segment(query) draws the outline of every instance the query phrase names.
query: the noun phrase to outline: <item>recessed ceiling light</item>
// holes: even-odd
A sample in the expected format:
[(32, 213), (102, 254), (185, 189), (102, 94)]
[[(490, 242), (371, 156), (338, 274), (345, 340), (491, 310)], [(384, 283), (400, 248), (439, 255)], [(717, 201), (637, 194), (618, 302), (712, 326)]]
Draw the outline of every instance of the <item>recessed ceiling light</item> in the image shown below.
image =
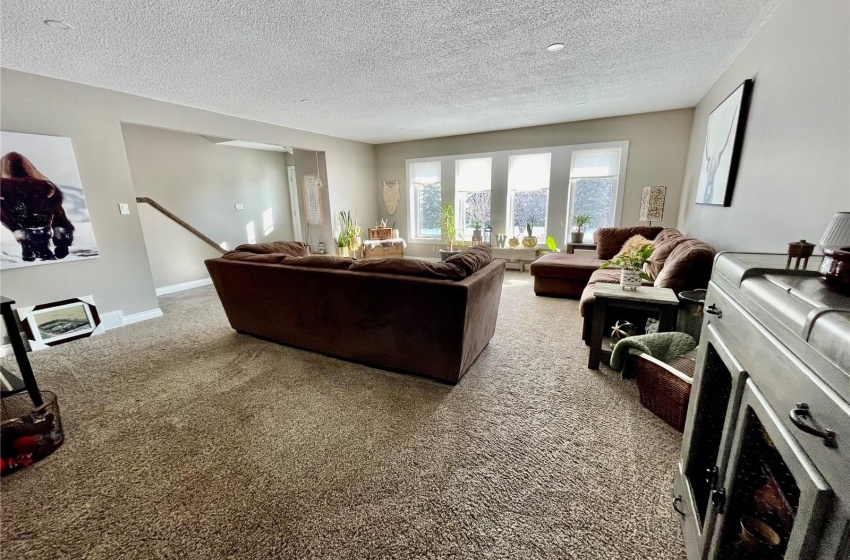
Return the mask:
[(560, 51), (566, 46), (562, 43), (555, 43), (550, 45), (547, 48), (548, 51), (553, 52)]
[(575, 105), (579, 106), (585, 106), (588, 104), (585, 102), (580, 102)]
[(45, 24), (55, 29), (66, 30), (73, 30), (74, 27), (64, 22), (57, 20), (44, 20)]
[(310, 103), (314, 102), (310, 99), (309, 99), (303, 98), (305, 99), (300, 99), (300, 102), (303, 103)]

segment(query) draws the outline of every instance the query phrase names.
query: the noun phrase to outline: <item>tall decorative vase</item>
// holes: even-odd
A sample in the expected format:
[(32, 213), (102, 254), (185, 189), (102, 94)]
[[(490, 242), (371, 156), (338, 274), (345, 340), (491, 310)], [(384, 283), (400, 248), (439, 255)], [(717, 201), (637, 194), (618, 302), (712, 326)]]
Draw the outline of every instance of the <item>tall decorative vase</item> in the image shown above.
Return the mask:
[(624, 290), (636, 291), (641, 284), (641, 279), (639, 271), (625, 269), (621, 269), (620, 282)]

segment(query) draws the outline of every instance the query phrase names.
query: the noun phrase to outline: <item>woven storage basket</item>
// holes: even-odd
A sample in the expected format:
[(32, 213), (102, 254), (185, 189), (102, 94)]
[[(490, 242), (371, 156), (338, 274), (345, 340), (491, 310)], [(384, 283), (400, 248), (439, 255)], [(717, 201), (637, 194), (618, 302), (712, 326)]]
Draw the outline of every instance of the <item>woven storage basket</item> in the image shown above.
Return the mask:
[(678, 431), (683, 432), (688, 407), (695, 364), (696, 349), (667, 364), (659, 361), (644, 354), (637, 354), (630, 357), (640, 397), (641, 404)]

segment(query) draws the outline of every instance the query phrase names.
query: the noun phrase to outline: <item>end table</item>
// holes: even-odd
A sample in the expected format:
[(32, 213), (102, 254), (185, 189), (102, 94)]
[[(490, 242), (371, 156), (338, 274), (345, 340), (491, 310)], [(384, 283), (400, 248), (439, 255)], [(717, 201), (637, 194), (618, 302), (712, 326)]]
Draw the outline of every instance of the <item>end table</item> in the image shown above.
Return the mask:
[(667, 288), (639, 287), (636, 291), (626, 290), (619, 284), (597, 283), (594, 290), (595, 298), (588, 365), (589, 369), (597, 370), (603, 354), (603, 343), (606, 315), (608, 310), (612, 308), (644, 310), (657, 313), (659, 317), (659, 325), (658, 332), (667, 332), (675, 330), (679, 303), (678, 299), (673, 290)]

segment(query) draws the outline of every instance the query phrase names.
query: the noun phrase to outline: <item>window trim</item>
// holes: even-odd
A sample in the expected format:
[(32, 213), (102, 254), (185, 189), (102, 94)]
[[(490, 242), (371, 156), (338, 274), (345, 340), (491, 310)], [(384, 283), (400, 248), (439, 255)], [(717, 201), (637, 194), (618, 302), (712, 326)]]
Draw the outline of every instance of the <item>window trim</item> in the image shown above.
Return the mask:
[(418, 158), (407, 160), (406, 171), (406, 177), (408, 200), (408, 234), (406, 240), (408, 242), (426, 244), (439, 244), (442, 240), (442, 236), (432, 237), (420, 237), (413, 235), (419, 231), (418, 224), (419, 219), (418, 212), (418, 197), (414, 197), (413, 169), (414, 165), (424, 163), (434, 163), (440, 165), (440, 184), (442, 189), (443, 181), (443, 158)]
[(614, 224), (606, 227), (620, 227), (622, 222), (622, 214), (624, 202), (626, 175), (628, 163), (629, 140), (616, 141), (569, 146), (569, 174), (567, 186), (567, 207), (564, 216), (566, 224), (564, 235), (564, 243), (568, 243), (570, 239), (570, 223), (571, 203), (573, 195), (572, 188), (574, 178), (573, 173), (573, 163), (575, 153), (580, 151), (601, 150), (615, 148), (621, 148), (618, 170), (618, 178), (614, 200), (613, 216)]
[[(462, 214), (461, 206), (462, 208), (461, 193), (466, 193), (489, 192), (491, 197), (491, 222), (492, 220), (492, 196), (493, 160), (493, 156), (479, 157), (460, 157), (454, 156), (454, 208), (456, 213), (456, 217)], [(461, 191), (458, 187), (457, 183), (458, 171), (458, 164), (462, 161), (468, 161), (471, 160), (488, 160), (490, 172), (489, 185), (489, 189), (470, 191)], [(467, 231), (464, 224), (461, 222), (460, 231), (471, 239), (472, 234), (472, 230)], [(483, 228), (487, 224), (482, 224)]]

